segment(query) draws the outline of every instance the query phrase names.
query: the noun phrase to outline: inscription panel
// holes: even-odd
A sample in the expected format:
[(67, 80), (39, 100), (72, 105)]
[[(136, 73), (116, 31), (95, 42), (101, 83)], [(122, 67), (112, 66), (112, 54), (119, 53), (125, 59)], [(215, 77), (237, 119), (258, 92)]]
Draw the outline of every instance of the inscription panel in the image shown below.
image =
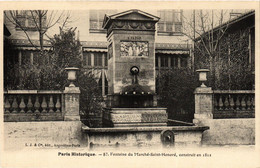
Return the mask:
[(167, 114), (165, 113), (143, 113), (142, 116), (142, 121), (140, 122), (167, 122)]
[(114, 123), (118, 123), (133, 122), (141, 122), (141, 119), (142, 115), (140, 114), (111, 114), (111, 119)]

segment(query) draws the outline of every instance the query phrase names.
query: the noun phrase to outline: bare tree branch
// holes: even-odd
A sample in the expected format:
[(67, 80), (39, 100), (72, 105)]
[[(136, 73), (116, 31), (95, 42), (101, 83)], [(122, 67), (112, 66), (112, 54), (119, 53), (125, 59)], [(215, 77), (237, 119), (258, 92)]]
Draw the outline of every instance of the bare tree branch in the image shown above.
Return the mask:
[(7, 19), (13, 24), (21, 29), (25, 34), (28, 40), (33, 47), (37, 50), (38, 50), (38, 47), (36, 46), (35, 45), (30, 38), (30, 37), (27, 32), (27, 30), (23, 27), (19, 21), (16, 16), (16, 12), (14, 12), (10, 11), (9, 13), (11, 17), (11, 19), (6, 12), (5, 10), (4, 14)]
[[(28, 11), (24, 11), (26, 12), (20, 17), (25, 17), (22, 19), (31, 19), (30, 21), (34, 22), (33, 23), (34, 29), (39, 33), (40, 49), (41, 51), (43, 51), (43, 47), (44, 35), (46, 35), (46, 32), (55, 25), (60, 23), (64, 17), (64, 11), (60, 14), (57, 12), (45, 10), (32, 10)], [(39, 50), (39, 48), (33, 43), (29, 34), (28, 33), (28, 25), (26, 25), (21, 23), (17, 16), (18, 11), (5, 11), (5, 16), (10, 23), (11, 23), (22, 30), (26, 36), (31, 45), (38, 50)], [(65, 17), (64, 22), (62, 22), (62, 27), (64, 27), (69, 23), (70, 15), (66, 14)], [(31, 25), (29, 25), (29, 26), (33, 26)]]

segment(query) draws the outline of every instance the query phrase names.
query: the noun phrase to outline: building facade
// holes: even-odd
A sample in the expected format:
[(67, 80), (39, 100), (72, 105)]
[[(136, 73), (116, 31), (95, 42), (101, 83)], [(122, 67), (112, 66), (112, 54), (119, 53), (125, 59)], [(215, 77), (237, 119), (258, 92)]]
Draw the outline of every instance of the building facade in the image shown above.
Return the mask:
[[(106, 36), (106, 32), (102, 27), (103, 21), (105, 14), (109, 15), (121, 12), (120, 10), (87, 10), (89, 11), (71, 12), (70, 15), (74, 20), (71, 25), (71, 27), (77, 27), (78, 32), (77, 37), (81, 41), (82, 49), (82, 65), (86, 71), (92, 71), (100, 88), (104, 97), (107, 93), (108, 89), (107, 74), (108, 48)], [(172, 68), (190, 67), (191, 65), (190, 57), (192, 46), (187, 39), (182, 33), (183, 11), (181, 10), (160, 10), (156, 11), (146, 11), (161, 18), (157, 25), (156, 42), (155, 47), (156, 51), (156, 71), (158, 76), (160, 71), (166, 70)], [(29, 11), (15, 11), (14, 15), (21, 26), (14, 24), (11, 19), (10, 11), (5, 11), (5, 17), (4, 22), (6, 26), (10, 31), (11, 35), (5, 39), (6, 43), (5, 44), (9, 43), (13, 45), (10, 56), (4, 56), (7, 58), (12, 59), (13, 64), (17, 63), (20, 65), (27, 63), (35, 64), (39, 59), (37, 50), (34, 46), (40, 46), (39, 35), (39, 31), (37, 31), (37, 25), (33, 21), (33, 14)], [(48, 41), (48, 37), (58, 33), (58, 23), (46, 31), (43, 42), (45, 51), (46, 50), (50, 49), (51, 45)], [(49, 17), (54, 17), (47, 14), (42, 17), (42, 24), (47, 24)]]
[(216, 89), (229, 90), (241, 90), (254, 89), (255, 60), (255, 11), (249, 11), (235, 17), (234, 18), (232, 14), (232, 19), (206, 32), (199, 37), (198, 36), (195, 40), (197, 47), (195, 47), (195, 59), (194, 61), (195, 69), (207, 68), (210, 69), (211, 78), (212, 78), (211, 86)]

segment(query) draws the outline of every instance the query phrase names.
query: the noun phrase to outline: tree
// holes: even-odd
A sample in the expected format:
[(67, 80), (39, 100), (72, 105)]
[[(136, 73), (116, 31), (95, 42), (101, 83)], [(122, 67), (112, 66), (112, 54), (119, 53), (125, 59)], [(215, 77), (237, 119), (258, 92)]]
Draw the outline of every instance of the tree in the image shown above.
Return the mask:
[[(204, 68), (208, 68), (210, 71), (209, 80), (210, 78), (210, 86), (216, 89), (242, 89), (249, 88), (247, 80), (245, 80), (249, 72), (247, 71), (248, 67), (245, 60), (242, 57), (244, 56), (246, 49), (245, 47), (247, 38), (241, 38), (241, 36), (230, 30), (232, 25), (228, 22), (229, 16), (229, 12), (233, 12), (226, 10), (205, 10), (195, 11), (194, 9), (189, 20), (188, 17), (184, 17), (184, 22), (183, 27), (185, 35), (190, 38), (194, 45), (194, 59), (193, 63), (196, 62), (195, 69)], [(240, 29), (245, 32), (241, 35), (245, 37), (248, 30), (244, 29), (245, 30)], [(236, 82), (241, 83), (240, 87), (236, 85)], [(234, 46), (238, 42), (241, 47)], [(248, 86), (242, 86), (245, 82)]]
[[(47, 32), (48, 30), (57, 24), (61, 24), (62, 29), (67, 26), (67, 25), (70, 21), (70, 15), (68, 11), (67, 13), (63, 12), (59, 13), (58, 11), (40, 10), (24, 10), (16, 11), (18, 10), (13, 11), (9, 10), (4, 12), (5, 18), (15, 26), (23, 31), (29, 41), (31, 45), (42, 52), (43, 52), (44, 42), (44, 36), (45, 34), (48, 38)], [(40, 48), (36, 45), (33, 42), (28, 32), (30, 30), (37, 31), (39, 35), (39, 38)]]
[(11, 79), (6, 81), (5, 82), (5, 88), (12, 89), (26, 89), (49, 90), (64, 90), (65, 86), (69, 86), (69, 82), (67, 80), (67, 72), (65, 71), (65, 67), (73, 66), (80, 68), (80, 70), (77, 75), (77, 80), (75, 83), (76, 86), (80, 87), (81, 94), (80, 95), (80, 110), (83, 122), (89, 126), (94, 127), (100, 126), (100, 123), (96, 123), (89, 120), (85, 120), (85, 117), (91, 115), (89, 114), (94, 114), (100, 117), (101, 115), (103, 98), (96, 81), (92, 73), (84, 70), (81, 66), (81, 47), (80, 42), (76, 39), (75, 34), (76, 28), (71, 28), (65, 31), (60, 28), (60, 32), (54, 36), (51, 40), (52, 49), (47, 52), (44, 52), (45, 56), (40, 58), (42, 59), (40, 64), (30, 64), (30, 63), (20, 66), (19, 70), (23, 78), (21, 78), (20, 84), (14, 83), (13, 80), (14, 79), (13, 75), (18, 65), (5, 71), (5, 79)]
[(157, 80), (157, 82), (156, 89), (159, 96), (158, 102), (158, 106), (163, 107), (167, 107), (168, 117), (168, 118), (173, 119), (180, 120), (188, 122), (192, 122), (194, 111), (194, 106), (195, 108), (194, 101), (194, 92), (195, 88), (199, 86), (198, 78), (197, 74), (193, 72), (191, 68), (186, 68), (184, 69), (169, 69), (168, 71), (162, 72)]
[(65, 32), (63, 31), (61, 27), (60, 28), (60, 33), (53, 36), (55, 37), (51, 39), (51, 43), (53, 48), (53, 52), (55, 56), (56, 60), (55, 59), (54, 64), (58, 66), (63, 68), (68, 67), (76, 67), (81, 68), (81, 47), (80, 43), (75, 37), (75, 32), (76, 28), (71, 28)]

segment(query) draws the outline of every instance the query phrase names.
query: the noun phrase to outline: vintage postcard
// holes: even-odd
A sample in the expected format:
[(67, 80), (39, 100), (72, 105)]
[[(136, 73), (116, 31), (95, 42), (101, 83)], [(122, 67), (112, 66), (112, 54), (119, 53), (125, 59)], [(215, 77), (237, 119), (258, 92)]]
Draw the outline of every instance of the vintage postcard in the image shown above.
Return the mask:
[(257, 95), (259, 70), (259, 2), (214, 1), (210, 2), (200, 1), (181, 2), (177, 1), (121, 1), (107, 2), (95, 1), (75, 2), (71, 1), (21, 2), (0, 2), (1, 60), (1, 94), (0, 98), (1, 112), (1, 168), (16, 167), (146, 167), (260, 167), (259, 130), (259, 119), (257, 103), (260, 99)]

